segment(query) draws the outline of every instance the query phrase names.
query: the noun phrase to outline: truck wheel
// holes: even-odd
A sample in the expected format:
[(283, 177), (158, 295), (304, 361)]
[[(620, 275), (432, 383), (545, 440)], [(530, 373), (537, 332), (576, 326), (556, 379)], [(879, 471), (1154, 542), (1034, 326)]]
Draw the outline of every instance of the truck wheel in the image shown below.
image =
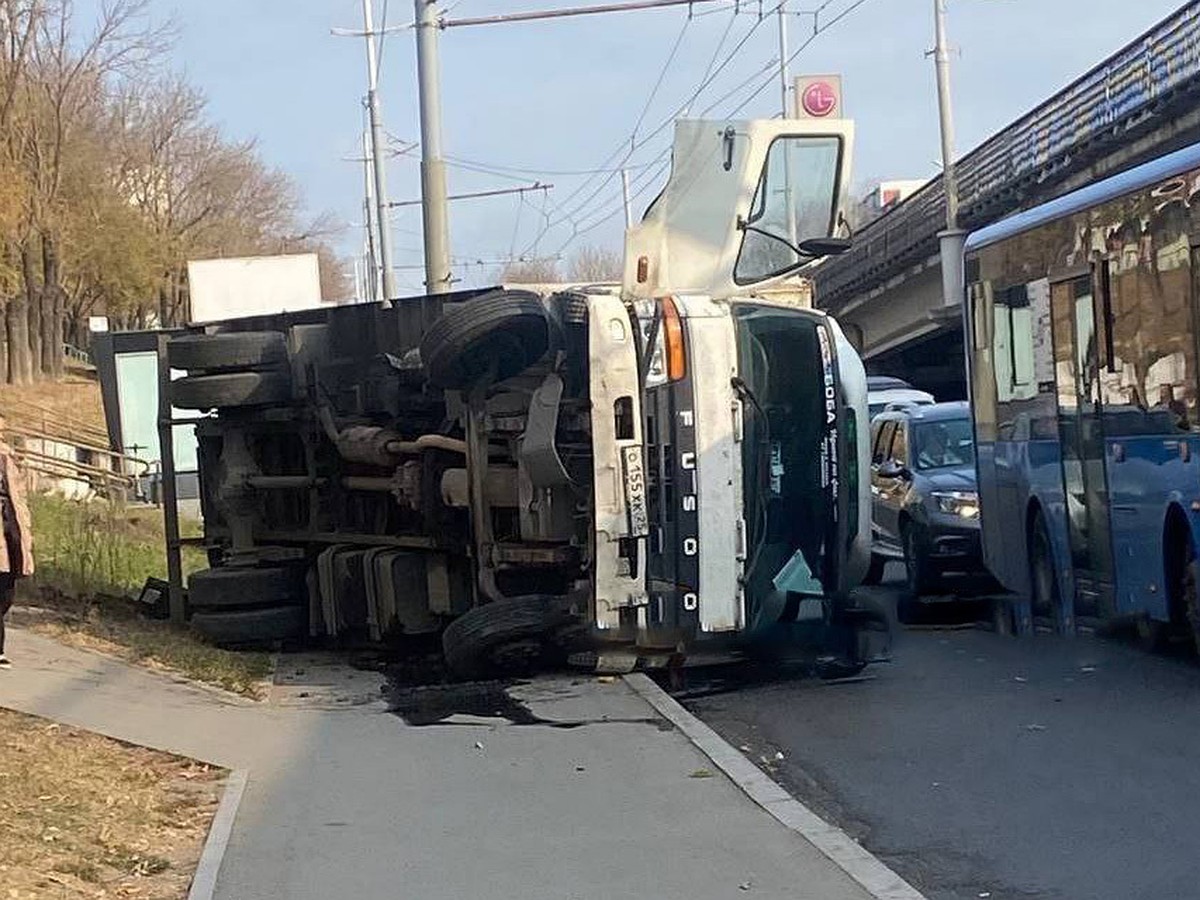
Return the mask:
[(443, 652), (449, 669), (459, 677), (472, 679), (498, 669), (517, 670), (526, 669), (540, 658), (544, 649), (543, 640), (551, 629), (563, 624), (568, 616), (552, 609), (546, 597), (537, 595), (505, 599), (478, 606), (454, 620), (444, 631), (442, 637)]
[(285, 338), (281, 332), (266, 331), (262, 332), (237, 332), (217, 334), (190, 334), (171, 339), (167, 346), (167, 358), (173, 368), (186, 370), (233, 371), (263, 366), (274, 366), (288, 362)]
[(212, 643), (221, 646), (243, 646), (268, 644), (299, 637), (305, 633), (308, 625), (308, 610), (298, 606), (278, 606), (260, 609), (213, 612), (197, 612), (190, 620), (191, 628)]
[(504, 291), (461, 304), (445, 312), (431, 327), (422, 340), (420, 347), (421, 358), (431, 384), (444, 389), (469, 389), (490, 372), (497, 381), (517, 375), (541, 358), (549, 348), (549, 330), (548, 313), (536, 294), (523, 291)]
[(863, 585), (871, 586), (880, 584), (882, 579), (887, 562), (887, 558), (872, 553), (869, 567), (862, 581)]
[(173, 381), (170, 386), (172, 404), (178, 408), (198, 410), (264, 405), (286, 402), (291, 399), (291, 382), (287, 372), (266, 372), (243, 371), (196, 375), (190, 375)]
[(215, 610), (232, 608), (274, 605), (301, 605), (301, 593), (295, 571), (282, 568), (260, 568), (223, 567), (193, 572), (188, 581), (188, 606), (194, 610)]

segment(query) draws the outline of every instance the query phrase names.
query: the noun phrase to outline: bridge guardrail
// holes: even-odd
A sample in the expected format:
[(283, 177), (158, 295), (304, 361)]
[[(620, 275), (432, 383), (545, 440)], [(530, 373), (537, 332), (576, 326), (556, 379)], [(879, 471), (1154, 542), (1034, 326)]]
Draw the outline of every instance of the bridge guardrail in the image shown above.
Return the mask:
[[(1045, 184), (1061, 180), (1072, 165), (1080, 165), (1080, 151), (1104, 137), (1133, 128), (1170, 95), (1200, 86), (1200, 5), (1190, 3), (957, 161), (956, 168), (959, 184), (961, 226), (975, 228), (1019, 207), (1021, 188), (1031, 183)], [(815, 269), (818, 306), (833, 308), (863, 283), (895, 272), (937, 252), (937, 234), (944, 225), (944, 193), (941, 178), (937, 177), (887, 214), (860, 229), (851, 250)]]

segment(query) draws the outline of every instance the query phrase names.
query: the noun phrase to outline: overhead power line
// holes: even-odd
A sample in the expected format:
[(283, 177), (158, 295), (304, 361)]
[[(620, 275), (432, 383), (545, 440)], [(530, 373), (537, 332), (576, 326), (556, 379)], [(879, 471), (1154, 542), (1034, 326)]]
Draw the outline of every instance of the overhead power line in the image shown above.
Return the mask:
[[(853, 0), (850, 5), (823, 24), (819, 24), (815, 16), (830, 5), (833, 0), (827, 0), (814, 15), (814, 27), (812, 32), (788, 58), (787, 63), (789, 64), (799, 57), (816, 39), (865, 4), (869, 0)], [(761, 85), (727, 115), (733, 116), (737, 114), (759, 95), (774, 83), (773, 77)]]
[[(779, 9), (778, 2), (756, 20), (720, 63), (714, 67), (710, 64), (708, 73), (684, 102), (677, 107), (654, 128), (639, 139), (632, 132), (629, 138), (616, 148), (602, 164), (600, 168), (612, 167), (612, 173), (608, 175), (583, 199), (567, 209), (565, 214), (551, 221), (535, 240), (539, 240), (549, 230), (569, 222), (591, 203), (615, 179), (616, 175), (637, 150), (644, 146), (664, 131), (682, 114), (688, 110), (697, 97), (726, 69), (764, 21)], [(572, 191), (559, 205), (564, 208), (590, 187), (590, 179)], [(713, 58), (720, 53), (719, 47)]]
[[(475, 199), (516, 194), (522, 194), (526, 192), (545, 191), (552, 189), (555, 185), (536, 182), (534, 184), (521, 187), (496, 189), (458, 194), (448, 196), (446, 200), (456, 200)], [(420, 199), (389, 202), (388, 207), (395, 208), (413, 206), (419, 206), (424, 202)]]
[(716, 2), (716, 0), (632, 0), (632, 2), (601, 4), (586, 6), (556, 9), (538, 10), (452, 20), (442, 19), (439, 24), (443, 28), (465, 27), (483, 25), (503, 24), (592, 15), (596, 14), (682, 6), (693, 6), (701, 3)]

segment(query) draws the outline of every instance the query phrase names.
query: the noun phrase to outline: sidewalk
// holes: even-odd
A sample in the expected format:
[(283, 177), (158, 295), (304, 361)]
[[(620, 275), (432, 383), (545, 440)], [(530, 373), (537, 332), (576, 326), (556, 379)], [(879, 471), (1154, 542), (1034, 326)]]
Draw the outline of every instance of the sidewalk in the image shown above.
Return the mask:
[(456, 717), (432, 726), (410, 726), (367, 697), (380, 696), (373, 676), (332, 670), (305, 673), (309, 683), (277, 687), (268, 703), (253, 704), (12, 629), (10, 654), (18, 667), (0, 674), (0, 705), (249, 772), (249, 781), (218, 878), (217, 897), (223, 900), (320, 900), (403, 896), (434, 900), (480, 897), (520, 900), (597, 900), (641, 896), (696, 900), (749, 897), (867, 900), (869, 895), (816, 849), (763, 812), (723, 775), (688, 777), (713, 765), (624, 683), (560, 677), (540, 679), (518, 691), (535, 716), (573, 726), (514, 725), (502, 720)]

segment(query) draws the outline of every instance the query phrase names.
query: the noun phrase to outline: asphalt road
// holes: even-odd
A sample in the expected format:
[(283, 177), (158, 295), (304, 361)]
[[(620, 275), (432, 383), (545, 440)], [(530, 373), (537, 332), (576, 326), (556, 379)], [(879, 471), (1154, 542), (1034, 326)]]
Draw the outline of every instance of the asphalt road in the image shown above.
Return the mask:
[[(686, 703), (695, 713), (767, 768), (790, 790), (854, 836), (934, 900), (946, 898), (1053, 898), (1097, 900), (1200, 898), (1200, 667), (1186, 653), (1152, 657), (1127, 640), (1091, 636), (1004, 638), (983, 629), (930, 626), (898, 631), (893, 662), (871, 667), (867, 681), (827, 685), (811, 679), (751, 686)], [(887, 583), (871, 592), (882, 602), (893, 603), (898, 584)], [(974, 617), (947, 607), (941, 621)]]

